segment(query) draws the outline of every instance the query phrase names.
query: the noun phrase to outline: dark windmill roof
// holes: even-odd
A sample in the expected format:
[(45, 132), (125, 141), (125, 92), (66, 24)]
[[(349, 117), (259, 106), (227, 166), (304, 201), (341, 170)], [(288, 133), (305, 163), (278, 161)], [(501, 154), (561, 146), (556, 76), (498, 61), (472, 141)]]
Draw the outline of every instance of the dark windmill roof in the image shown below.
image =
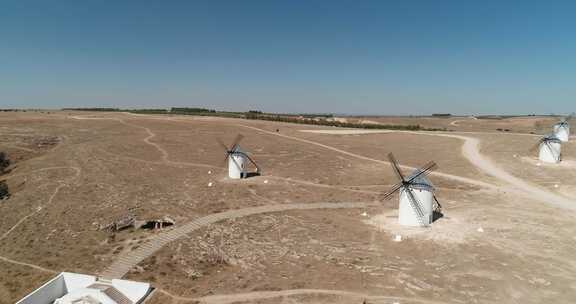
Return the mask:
[[(432, 193), (435, 189), (434, 186), (430, 180), (424, 175), (420, 175), (420, 176), (414, 179), (410, 184), (410, 188), (414, 189), (431, 191)], [(407, 177), (406, 180), (410, 180), (411, 179), (416, 175), (420, 173), (422, 171), (419, 169), (417, 169)]]
[(238, 144), (234, 146), (231, 150), (232, 153), (237, 154), (244, 154), (245, 152), (241, 150), (240, 145), (239, 146)]
[(542, 142), (560, 143), (561, 141), (555, 135), (551, 134), (548, 134), (543, 137)]

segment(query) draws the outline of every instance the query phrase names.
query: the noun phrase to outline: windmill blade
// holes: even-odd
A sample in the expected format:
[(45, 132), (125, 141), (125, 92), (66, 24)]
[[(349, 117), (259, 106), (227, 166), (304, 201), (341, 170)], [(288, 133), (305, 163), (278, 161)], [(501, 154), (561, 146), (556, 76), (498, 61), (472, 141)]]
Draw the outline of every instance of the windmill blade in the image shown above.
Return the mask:
[(558, 154), (557, 156), (556, 154), (550, 143), (547, 141), (546, 141), (543, 143), (547, 146), (546, 147), (551, 154), (557, 162), (558, 160), (559, 162), (560, 155)]
[(389, 200), (395, 192), (399, 190), (404, 184), (403, 182), (400, 182), (392, 186), (390, 190), (384, 194), (383, 199), (385, 200)]
[(397, 161), (392, 153), (389, 153), (388, 156), (389, 161), (396, 175), (399, 179), (399, 180), (403, 182), (405, 181), (404, 177), (401, 172)]
[(412, 206), (418, 217), (423, 217), (424, 215), (424, 213), (423, 208), (419, 202), (416, 198), (412, 191), (409, 187), (405, 186), (404, 189), (406, 192), (410, 202)]
[(554, 155), (554, 149), (553, 151), (552, 147), (548, 141), (544, 141), (544, 143), (549, 152), (553, 155)]
[(410, 202), (411, 206), (415, 212), (418, 220), (421, 226), (427, 226), (424, 222), (424, 213), (422, 205), (420, 203), (412, 192), (412, 190), (408, 187), (403, 187), (406, 192)]
[(544, 138), (541, 138), (536, 144), (531, 147), (529, 151), (532, 152), (538, 151), (537, 150), (541, 147), (539, 146), (544, 142)]
[(243, 155), (255, 166), (256, 170), (256, 172), (260, 173), (260, 168), (252, 158), (246, 153), (240, 153)]
[(228, 154), (229, 149), (223, 142), (220, 138), (216, 138), (216, 140), (224, 149)]
[(231, 145), (231, 150), (234, 150), (240, 142), (244, 137), (242, 134), (238, 134), (233, 142), (232, 147)]
[(411, 182), (415, 180), (417, 178), (421, 176), (426, 175), (433, 170), (437, 168), (437, 164), (435, 162), (431, 161), (430, 161), (421, 168), (420, 168), (418, 173), (410, 178), (411, 179), (406, 182)]

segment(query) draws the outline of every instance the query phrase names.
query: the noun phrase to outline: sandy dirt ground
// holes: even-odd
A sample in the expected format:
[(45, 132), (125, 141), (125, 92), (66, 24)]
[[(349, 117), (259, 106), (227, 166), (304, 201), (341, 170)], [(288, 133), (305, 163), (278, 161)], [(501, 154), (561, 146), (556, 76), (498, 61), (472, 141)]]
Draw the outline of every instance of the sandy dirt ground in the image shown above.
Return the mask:
[[(527, 135), (549, 121), (539, 117), (501, 120), (447, 119), (423, 119), (420, 124), (432, 127), (447, 124), (454, 132), (369, 132), (268, 122), (202, 117), (133, 115), (122, 113), (56, 112), (48, 113), (0, 113), (0, 147), (15, 163), (1, 179), (7, 182), (12, 196), (0, 202), (0, 303), (12, 303), (62, 270), (91, 274), (114, 273), (113, 264), (127, 260), (127, 273), (116, 272), (123, 277), (152, 283), (156, 290), (146, 303), (363, 303), (572, 303), (576, 297), (575, 227), (573, 223), (576, 188), (573, 170), (576, 163), (576, 147), (572, 142), (563, 145), (563, 162), (557, 165), (541, 165), (528, 150), (538, 138)], [(431, 159), (440, 165), (431, 178), (437, 188), (436, 195), (444, 213), (430, 228), (408, 228), (397, 225), (397, 198), (381, 202), (381, 195), (396, 181), (386, 161), (386, 154), (393, 151), (407, 172)], [(227, 180), (224, 170), (224, 153), (214, 138), (229, 142), (240, 132), (246, 136), (242, 144), (263, 168), (263, 175), (240, 181)], [(143, 221), (169, 216), (176, 224), (161, 230), (128, 229), (113, 233), (98, 228), (130, 212)], [(494, 131), (501, 126), (522, 134), (517, 134)]]
[(544, 134), (550, 131), (549, 127), (560, 119), (560, 117), (540, 116), (515, 117), (507, 118), (488, 118), (460, 117), (459, 116), (442, 118), (430, 117), (371, 117), (367, 118), (363, 117), (351, 118), (348, 121), (357, 122), (368, 120), (372, 123), (388, 124), (393, 125), (419, 125), (426, 128), (445, 128), (448, 130), (464, 132), (484, 132), (507, 133), (527, 133)]

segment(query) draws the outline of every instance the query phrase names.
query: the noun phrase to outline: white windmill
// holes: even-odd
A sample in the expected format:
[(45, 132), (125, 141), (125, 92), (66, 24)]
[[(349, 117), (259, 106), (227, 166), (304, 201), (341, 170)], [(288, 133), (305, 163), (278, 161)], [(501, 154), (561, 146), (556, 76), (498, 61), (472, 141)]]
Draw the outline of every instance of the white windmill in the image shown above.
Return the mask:
[(224, 143), (219, 140), (218, 141), (223, 147), (225, 149), (226, 153), (225, 161), (228, 160), (228, 174), (229, 178), (233, 179), (237, 179), (246, 178), (248, 175), (247, 166), (249, 162), (253, 164), (256, 169), (256, 173), (259, 174), (260, 172), (260, 168), (249, 155), (240, 149), (239, 143), (243, 139), (243, 135), (239, 134), (235, 139), (233, 143), (229, 149)]
[(541, 161), (549, 163), (557, 163), (561, 161), (561, 140), (553, 135), (547, 135), (542, 137), (531, 150), (533, 151), (537, 149), (539, 152), (538, 157)]
[(399, 211), (398, 220), (400, 225), (425, 227), (430, 225), (433, 221), (434, 212), (440, 207), (435, 203), (434, 194), (434, 187), (426, 177), (429, 172), (436, 168), (436, 164), (431, 161), (421, 168), (416, 170), (409, 176), (405, 178), (400, 170), (397, 162), (392, 153), (388, 153), (388, 157), (394, 172), (400, 181), (396, 184), (384, 195), (384, 199), (390, 199), (392, 194), (399, 190)]
[(563, 142), (567, 142), (569, 141), (570, 131), (570, 126), (569, 121), (572, 117), (573, 114), (570, 114), (570, 115), (566, 117), (559, 122), (554, 125), (553, 128), (554, 134), (556, 138)]

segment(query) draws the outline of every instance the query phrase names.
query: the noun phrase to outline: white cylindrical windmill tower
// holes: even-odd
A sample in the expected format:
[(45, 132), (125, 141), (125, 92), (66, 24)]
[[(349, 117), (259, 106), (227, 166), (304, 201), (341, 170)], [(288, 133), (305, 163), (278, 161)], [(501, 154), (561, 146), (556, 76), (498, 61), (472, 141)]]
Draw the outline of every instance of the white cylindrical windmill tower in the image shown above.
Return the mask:
[(561, 158), (561, 140), (553, 135), (549, 135), (542, 138), (537, 145), (539, 150), (539, 154), (538, 157), (541, 161), (549, 163), (556, 163), (560, 162)]
[(232, 179), (236, 179), (247, 178), (248, 176), (247, 166), (251, 163), (256, 169), (255, 174), (260, 174), (261, 171), (260, 168), (252, 158), (248, 154), (241, 150), (239, 144), (243, 137), (240, 133), (235, 139), (233, 143), (229, 149), (219, 138), (217, 140), (221, 146), (225, 149), (226, 153), (226, 159), (228, 162), (228, 176)]
[(567, 142), (569, 141), (570, 131), (570, 127), (569, 123), (565, 120), (558, 123), (553, 126), (554, 134), (554, 136), (563, 142)]
[[(434, 188), (429, 180), (423, 176), (419, 176), (410, 182), (407, 186), (400, 189), (400, 192), (398, 221), (400, 225), (411, 226), (426, 226), (431, 224), (433, 220), (434, 193)], [(406, 179), (409, 180), (415, 175), (419, 173), (419, 169)], [(414, 205), (419, 205), (418, 207), (414, 208)], [(420, 215), (418, 209), (422, 210)]]
[(391, 165), (395, 173), (399, 180), (399, 183), (395, 184), (390, 191), (385, 194), (384, 198), (389, 199), (394, 192), (399, 191), (399, 211), (398, 218), (399, 224), (407, 226), (416, 226), (425, 227), (430, 225), (433, 221), (434, 210), (435, 208), (434, 188), (432, 184), (425, 176), (437, 166), (434, 162), (430, 162), (420, 169), (415, 170), (411, 175), (406, 178), (404, 177), (394, 156), (390, 153), (388, 156)]
[(234, 179), (238, 179), (246, 177), (246, 158), (244, 152), (241, 151), (237, 144), (229, 153), (228, 162), (228, 172), (229, 178)]
[(556, 138), (563, 142), (567, 142), (569, 141), (570, 133), (570, 126), (569, 122), (572, 118), (574, 114), (574, 113), (571, 114), (563, 118), (560, 122), (556, 123), (553, 127), (553, 133)]

